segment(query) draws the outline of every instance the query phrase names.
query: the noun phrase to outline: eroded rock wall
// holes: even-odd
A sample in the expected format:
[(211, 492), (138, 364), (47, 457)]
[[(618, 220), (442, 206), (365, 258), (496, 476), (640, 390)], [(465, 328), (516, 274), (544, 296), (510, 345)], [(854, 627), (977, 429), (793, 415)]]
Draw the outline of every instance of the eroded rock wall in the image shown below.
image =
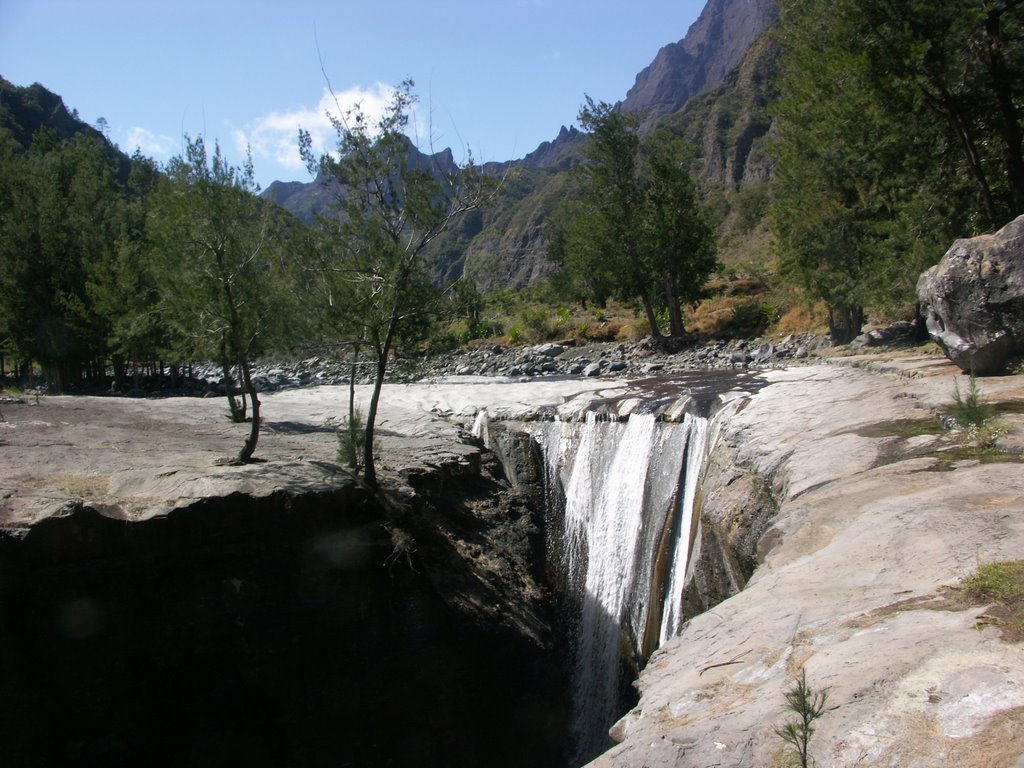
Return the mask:
[[(723, 503), (720, 525), (700, 539), (729, 554), (707, 578), (723, 592), (742, 582), (747, 558), (767, 505), (737, 501), (759, 498), (758, 483), (769, 482), (778, 510), (754, 551), (760, 563), (742, 590), (691, 619), (680, 635), (657, 651), (639, 677), (640, 703), (612, 729), (620, 744), (593, 762), (593, 766), (623, 768), (715, 765), (732, 768), (788, 764), (792, 756), (772, 728), (784, 721), (784, 696), (804, 670), (812, 690), (829, 692), (828, 709), (816, 724), (810, 755), (819, 766), (968, 766), (1015, 765), (1024, 753), (1024, 654), (993, 628), (978, 629), (984, 610), (946, 602), (942, 590), (975, 570), (979, 563), (1019, 558), (1024, 545), (1024, 476), (1020, 471), (1021, 419), (1008, 417), (1007, 454), (1001, 462), (947, 459), (958, 450), (955, 436), (915, 433), (911, 426), (934, 424), (936, 411), (949, 402), (955, 368), (946, 361), (891, 363), (892, 374), (827, 366), (763, 374), (771, 383), (726, 421), (721, 443), (732, 454), (736, 472), (710, 470), (704, 521), (719, 514), (707, 507)], [(1020, 376), (987, 382), (990, 400), (1024, 399)]]
[(334, 492), (210, 498), (145, 521), (112, 520), (81, 504), (0, 541), (0, 707), (5, 722), (4, 759), (10, 765), (178, 764), (189, 765), (415, 766), (562, 765), (563, 698), (559, 659), (551, 646), (542, 569), (534, 565), (536, 526), (494, 467), (467, 461), (461, 470), (448, 466), (406, 479), (420, 490), (400, 508), (381, 506), (378, 499), (352, 483)]

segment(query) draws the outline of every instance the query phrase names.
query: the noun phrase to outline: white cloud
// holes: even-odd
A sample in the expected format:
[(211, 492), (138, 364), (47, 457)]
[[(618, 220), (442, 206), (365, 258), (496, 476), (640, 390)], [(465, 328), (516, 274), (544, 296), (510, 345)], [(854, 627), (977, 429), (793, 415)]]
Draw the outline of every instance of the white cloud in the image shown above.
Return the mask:
[(137, 126), (127, 130), (127, 145), (132, 152), (137, 147), (144, 155), (161, 159), (170, 157), (178, 149), (178, 142), (170, 137), (156, 134), (142, 127)]
[(393, 93), (393, 87), (380, 83), (365, 89), (357, 85), (345, 91), (333, 94), (325, 87), (316, 107), (311, 108), (303, 106), (290, 111), (272, 112), (248, 124), (242, 129), (234, 131), (233, 137), (237, 148), (243, 153), (249, 145), (254, 160), (268, 159), (290, 170), (299, 171), (305, 167), (298, 150), (298, 132), (300, 128), (310, 133), (313, 151), (318, 155), (335, 149), (336, 137), (329, 115), (339, 118), (358, 104), (371, 126), (382, 117)]

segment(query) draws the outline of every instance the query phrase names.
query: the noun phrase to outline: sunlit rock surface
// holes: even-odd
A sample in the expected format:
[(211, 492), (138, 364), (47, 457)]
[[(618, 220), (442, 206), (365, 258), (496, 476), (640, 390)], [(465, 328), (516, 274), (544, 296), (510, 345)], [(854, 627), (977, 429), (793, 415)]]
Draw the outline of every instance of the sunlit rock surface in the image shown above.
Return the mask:
[[(1024, 752), (1024, 648), (1004, 642), (995, 628), (975, 628), (984, 607), (963, 610), (944, 600), (941, 588), (955, 583), (984, 562), (1021, 558), (1024, 547), (1024, 478), (1019, 453), (1024, 437), (1020, 413), (1003, 415), (1012, 430), (1003, 444), (1019, 454), (1007, 464), (950, 456), (951, 436), (913, 427), (935, 425), (936, 410), (949, 403), (960, 371), (934, 358), (882, 360), (847, 358), (854, 367), (817, 366), (763, 374), (770, 383), (723, 420), (704, 485), (704, 527), (717, 526), (719, 541), (737, 533), (752, 495), (766, 494), (770, 526), (753, 548), (761, 562), (743, 590), (690, 621), (681, 634), (656, 653), (640, 678), (641, 702), (612, 729), (621, 744), (593, 762), (596, 767), (731, 766), (738, 768), (786, 764), (785, 745), (772, 730), (784, 721), (784, 695), (803, 668), (813, 689), (829, 689), (829, 709), (817, 723), (810, 753), (819, 766), (1014, 766)], [(1024, 400), (1024, 377), (985, 380), (984, 395), (992, 402)], [(722, 559), (735, 542), (726, 541), (720, 553), (706, 551), (709, 537), (701, 536), (701, 559)]]

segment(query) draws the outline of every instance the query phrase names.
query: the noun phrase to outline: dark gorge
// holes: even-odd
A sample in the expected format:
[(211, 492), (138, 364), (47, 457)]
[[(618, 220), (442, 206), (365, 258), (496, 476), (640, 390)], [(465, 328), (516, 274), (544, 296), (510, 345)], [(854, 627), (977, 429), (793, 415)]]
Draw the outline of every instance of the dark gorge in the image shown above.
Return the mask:
[(442, 466), (407, 475), (403, 492), (384, 500), (352, 483), (332, 492), (207, 498), (159, 517), (132, 521), (129, 514), (79, 505), (0, 538), (0, 699), (4, 708), (6, 764), (22, 766), (149, 764), (283, 766), (575, 766), (611, 745), (607, 730), (637, 700), (631, 684), (651, 652), (679, 632), (686, 618), (736, 588), (722, 580), (730, 559), (706, 543), (702, 565), (693, 562), (711, 531), (701, 529), (701, 478), (717, 408), (740, 401), (754, 381), (719, 376), (644, 384), (643, 396), (591, 402), (573, 412), (540, 414), (538, 421), (478, 423), (488, 447), (460, 469)]

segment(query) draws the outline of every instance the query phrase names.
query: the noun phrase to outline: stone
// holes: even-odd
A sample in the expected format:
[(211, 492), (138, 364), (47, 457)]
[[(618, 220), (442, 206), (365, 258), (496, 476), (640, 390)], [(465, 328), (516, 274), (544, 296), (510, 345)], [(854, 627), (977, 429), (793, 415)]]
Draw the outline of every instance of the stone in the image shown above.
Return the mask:
[(566, 351), (566, 347), (560, 344), (554, 343), (549, 343), (537, 347), (532, 350), (535, 354), (545, 357), (557, 357)]
[(966, 372), (990, 374), (1003, 372), (1010, 357), (1024, 349), (1024, 216), (1020, 216), (994, 234), (956, 241), (938, 264), (921, 274), (917, 286), (917, 294), (930, 336), (956, 365)]

